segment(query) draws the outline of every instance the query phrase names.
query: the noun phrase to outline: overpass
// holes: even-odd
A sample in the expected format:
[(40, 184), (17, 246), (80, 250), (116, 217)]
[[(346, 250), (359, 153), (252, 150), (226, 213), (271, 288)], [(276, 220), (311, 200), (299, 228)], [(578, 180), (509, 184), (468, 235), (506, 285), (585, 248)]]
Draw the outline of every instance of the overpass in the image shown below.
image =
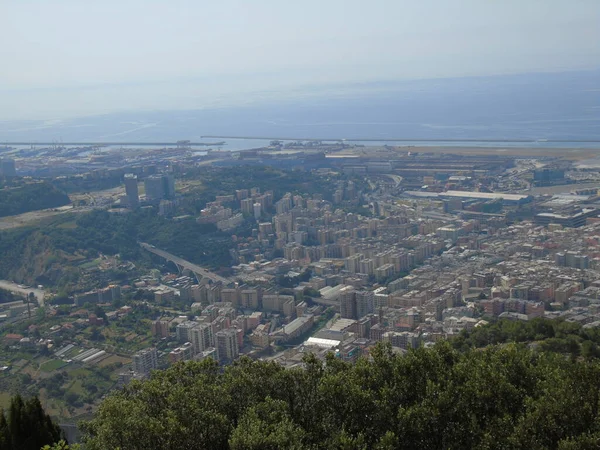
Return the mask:
[(175, 264), (180, 272), (184, 270), (188, 270), (195, 274), (198, 281), (202, 278), (207, 278), (214, 282), (220, 282), (227, 286), (233, 281), (213, 273), (199, 266), (163, 250), (157, 248), (150, 244), (140, 242), (139, 245), (146, 250), (165, 259), (166, 260)]

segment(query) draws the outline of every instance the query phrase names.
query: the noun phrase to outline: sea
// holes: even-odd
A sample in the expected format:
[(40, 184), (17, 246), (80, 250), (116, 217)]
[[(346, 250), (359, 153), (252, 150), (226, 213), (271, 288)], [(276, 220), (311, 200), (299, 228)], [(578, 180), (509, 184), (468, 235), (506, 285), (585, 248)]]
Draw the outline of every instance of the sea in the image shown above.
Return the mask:
[(135, 111), (62, 119), (0, 121), (0, 144), (17, 141), (38, 142), (174, 142), (181, 140), (210, 143), (223, 142), (219, 148), (233, 150), (258, 147), (268, 144), (271, 139), (294, 140), (312, 139), (353, 141), (366, 144), (410, 145), (419, 146), (478, 146), (600, 148), (600, 69), (596, 70), (438, 79), (394, 80), (319, 87), (278, 93), (260, 101), (184, 110)]

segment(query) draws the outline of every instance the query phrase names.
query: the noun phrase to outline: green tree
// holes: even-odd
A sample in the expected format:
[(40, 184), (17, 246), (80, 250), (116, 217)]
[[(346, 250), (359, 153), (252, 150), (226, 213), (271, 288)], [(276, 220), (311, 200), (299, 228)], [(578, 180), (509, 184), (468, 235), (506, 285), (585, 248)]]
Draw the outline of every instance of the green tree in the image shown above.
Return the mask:
[[(214, 361), (180, 363), (162, 372), (156, 372), (146, 381), (133, 383), (104, 400), (94, 418), (84, 426), (86, 449), (234, 448), (387, 449), (458, 449), (473, 448), (500, 449), (593, 448), (600, 431), (599, 403), (600, 399), (600, 364), (597, 359), (569, 358), (553, 352), (532, 351), (519, 343), (490, 346), (481, 350), (457, 350), (447, 341), (430, 348), (419, 348), (398, 356), (389, 345), (378, 345), (370, 353), (371, 359), (361, 358), (354, 364), (347, 363), (330, 353), (323, 362), (309, 353), (302, 361), (302, 368), (285, 369), (274, 362), (256, 361), (244, 358), (221, 371)], [(540, 334), (545, 326), (522, 329), (513, 325), (502, 325), (486, 337), (496, 340), (503, 336)], [(564, 340), (573, 329), (561, 329)]]
[(108, 318), (103, 308), (98, 305), (97, 304), (94, 308), (94, 313), (98, 318), (102, 318), (103, 319), (105, 324), (108, 325)]
[(52, 445), (46, 445), (40, 450), (79, 450), (80, 446), (76, 444), (71, 445), (67, 444), (67, 442), (63, 440), (58, 441), (60, 442), (55, 443)]
[(242, 417), (237, 426), (233, 431), (229, 440), (230, 448), (235, 450), (250, 449), (260, 450), (295, 449), (300, 449), (304, 448), (302, 441), (305, 431), (293, 422), (290, 416), (287, 403), (280, 400), (274, 400), (268, 397), (265, 401), (249, 408)]
[(4, 412), (2, 408), (0, 408), (0, 448), (4, 449), (9, 447), (11, 444), (10, 429)]
[(92, 327), (90, 335), (90, 340), (95, 341), (100, 341), (105, 339), (104, 335), (102, 333), (96, 326)]
[(133, 382), (123, 390), (112, 395), (103, 402), (92, 421), (83, 425), (85, 445), (86, 449), (105, 449), (109, 448), (136, 449), (192, 448), (197, 449), (213, 449), (226, 448), (231, 426), (226, 414), (230, 399), (227, 393), (215, 382), (218, 371), (218, 367), (214, 361), (204, 361), (200, 363), (177, 364), (168, 370), (154, 373), (150, 380), (143, 383)]
[(25, 400), (19, 395), (12, 397), (8, 412), (0, 411), (0, 448), (8, 450), (38, 450), (45, 445), (57, 442), (62, 438), (62, 433), (60, 429), (44, 411), (38, 398), (35, 397)]

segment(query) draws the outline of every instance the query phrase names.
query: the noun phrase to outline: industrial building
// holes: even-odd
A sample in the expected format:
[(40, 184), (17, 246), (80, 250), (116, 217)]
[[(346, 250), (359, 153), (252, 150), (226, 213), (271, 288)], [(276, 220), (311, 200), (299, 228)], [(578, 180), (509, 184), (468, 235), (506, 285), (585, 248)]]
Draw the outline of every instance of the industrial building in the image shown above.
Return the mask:
[(576, 228), (584, 226), (588, 218), (597, 217), (600, 212), (597, 208), (581, 208), (583, 209), (576, 208), (569, 211), (562, 211), (559, 213), (540, 213), (535, 216), (535, 223), (537, 224), (546, 226), (550, 224), (556, 224), (570, 228)]
[(481, 200), (486, 201), (501, 200), (506, 204), (524, 204), (533, 201), (533, 197), (529, 195), (514, 194), (494, 192), (495, 193), (482, 192), (462, 191), (448, 190), (448, 191), (436, 193), (437, 192), (413, 191), (407, 191), (403, 194), (410, 197), (428, 198), (449, 199)]

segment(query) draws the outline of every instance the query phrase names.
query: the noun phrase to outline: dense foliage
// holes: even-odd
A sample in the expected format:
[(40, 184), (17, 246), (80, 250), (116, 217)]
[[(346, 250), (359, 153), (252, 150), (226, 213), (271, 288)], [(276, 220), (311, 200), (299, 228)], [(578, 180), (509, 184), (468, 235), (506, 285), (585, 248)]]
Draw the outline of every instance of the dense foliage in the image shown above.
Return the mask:
[(225, 265), (230, 262), (228, 250), (229, 239), (227, 235), (218, 232), (214, 225), (199, 225), (192, 219), (181, 221), (173, 221), (157, 215), (155, 211), (141, 210), (132, 213), (116, 214), (103, 211), (95, 211), (78, 217), (73, 228), (52, 227), (43, 232), (52, 239), (54, 247), (69, 253), (80, 251), (86, 251), (92, 255), (101, 253), (113, 255), (119, 253), (126, 259), (138, 259), (142, 252), (137, 242), (150, 242), (158, 247), (195, 262), (212, 266)]
[(185, 177), (189, 179), (200, 179), (209, 191), (216, 195), (221, 195), (225, 193), (233, 193), (238, 189), (257, 187), (262, 191), (273, 190), (275, 198), (279, 198), (287, 192), (309, 194), (318, 193), (327, 196), (331, 194), (333, 186), (325, 179), (315, 175), (310, 172), (283, 170), (267, 166), (239, 166), (223, 168), (210, 168), (206, 167), (194, 168), (187, 171)]
[(24, 298), (21, 296), (19, 296), (10, 291), (0, 288), (0, 303), (6, 303), (21, 300)]
[(60, 440), (62, 436), (61, 430), (44, 411), (38, 398), (34, 397), (24, 400), (21, 396), (17, 395), (11, 399), (10, 407), (7, 413), (0, 409), (0, 449), (5, 450), (37, 450), (46, 445), (50, 445)]
[(87, 178), (80, 176), (68, 176), (56, 178), (51, 182), (59, 189), (68, 193), (74, 193), (89, 192), (114, 188), (123, 185), (123, 176), (119, 174), (114, 174), (107, 177), (97, 178), (93, 177)]
[(230, 265), (231, 259), (229, 252), (231, 241), (229, 236), (218, 231), (214, 225), (199, 225), (192, 219), (181, 221), (173, 221), (158, 215), (152, 210), (144, 210), (121, 214), (98, 210), (79, 215), (62, 215), (53, 222), (36, 228), (21, 228), (0, 232), (0, 278), (5, 279), (15, 279), (25, 283), (48, 284), (56, 284), (74, 282), (79, 276), (78, 271), (65, 272), (65, 268), (73, 264), (75, 258), (94, 258), (100, 254), (111, 255), (120, 254), (122, 258), (140, 263), (150, 258), (150, 254), (142, 250), (137, 241), (148, 242), (198, 264), (214, 268)]
[(587, 358), (600, 358), (600, 327), (585, 328), (578, 323), (561, 320), (554, 320), (539, 318), (526, 322), (520, 321), (502, 320), (485, 326), (463, 331), (458, 337), (452, 340), (453, 346), (458, 349), (481, 348), (489, 345), (502, 344), (508, 342), (527, 343), (531, 344), (541, 351), (548, 351), (572, 355), (576, 357), (581, 355)]
[(36, 210), (59, 207), (69, 204), (70, 200), (68, 196), (53, 185), (47, 182), (36, 182), (34, 183), (29, 183), (16, 187), (0, 189), (0, 217), (14, 215)]
[(431, 349), (420, 348), (403, 356), (394, 355), (389, 347), (379, 346), (372, 353), (372, 361), (361, 359), (354, 366), (330, 356), (324, 364), (311, 355), (305, 358), (305, 368), (286, 369), (273, 362), (254, 362), (246, 358), (222, 371), (211, 361), (181, 363), (165, 371), (154, 373), (149, 381), (132, 383), (122, 391), (109, 396), (101, 405), (93, 420), (84, 425), (88, 449), (120, 448), (124, 449), (279, 449), (283, 448), (414, 449), (548, 449), (597, 448), (600, 443), (600, 418), (598, 411), (600, 396), (600, 365), (596, 362), (586, 362), (551, 353), (535, 353), (513, 344), (460, 353), (445, 342)]
[[(94, 258), (99, 254), (112, 255), (119, 253), (125, 259), (133, 261), (138, 264), (148, 260), (150, 255), (142, 251), (137, 242), (147, 242), (193, 262), (214, 269), (230, 266), (231, 258), (228, 250), (233, 246), (229, 234), (218, 232), (214, 225), (198, 225), (193, 218), (177, 221), (158, 216), (155, 209), (120, 214), (96, 211), (77, 216), (66, 214), (27, 228), (20, 228), (0, 232), (0, 278), (17, 280), (21, 282), (53, 285), (59, 288), (76, 284), (80, 276), (73, 263), (83, 258)], [(258, 187), (263, 191), (274, 190), (276, 199), (286, 192), (324, 193), (326, 198), (330, 195), (335, 185), (332, 181), (306, 172), (284, 171), (266, 167), (240, 167), (224, 169), (204, 168), (190, 168), (181, 178), (187, 187), (181, 192), (183, 196), (179, 212), (195, 215), (218, 195), (233, 194), (236, 189)], [(57, 181), (61, 187), (70, 191), (78, 191), (87, 187), (82, 179), (70, 177)], [(236, 231), (236, 235), (250, 235), (252, 224), (246, 223)], [(16, 192), (28, 186), (41, 186), (46, 182), (4, 189)], [(56, 188), (49, 185), (48, 192), (56, 192)]]

